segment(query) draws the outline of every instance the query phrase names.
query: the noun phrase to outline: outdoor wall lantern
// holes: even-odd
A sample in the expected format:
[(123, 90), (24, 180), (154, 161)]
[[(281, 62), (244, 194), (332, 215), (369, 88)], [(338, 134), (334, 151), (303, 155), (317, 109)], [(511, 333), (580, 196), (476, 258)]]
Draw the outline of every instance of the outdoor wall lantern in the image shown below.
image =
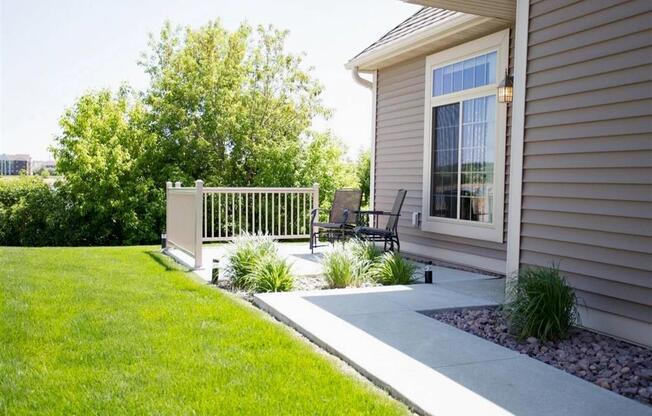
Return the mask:
[(509, 75), (506, 69), (505, 78), (501, 82), (498, 87), (497, 91), (498, 97), (498, 101), (501, 103), (511, 103), (513, 98), (513, 76)]

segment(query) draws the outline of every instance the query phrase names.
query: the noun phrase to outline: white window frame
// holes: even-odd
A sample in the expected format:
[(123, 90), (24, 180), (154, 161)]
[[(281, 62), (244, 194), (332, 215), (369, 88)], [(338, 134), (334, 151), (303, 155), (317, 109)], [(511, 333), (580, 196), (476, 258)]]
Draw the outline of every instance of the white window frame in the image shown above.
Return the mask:
[[(423, 231), (503, 243), (504, 213), (504, 197), (506, 122), (507, 113), (506, 104), (496, 102), (495, 144), (494, 181), (493, 186), (494, 190), (492, 224), (473, 221), (430, 216), (431, 191), (432, 141), (431, 129), (432, 125), (432, 107), (444, 105), (493, 94), (497, 96), (497, 87), (503, 77), (508, 66), (509, 42), (509, 28), (501, 31), (473, 41), (431, 55), (426, 58), (425, 79), (424, 128), (422, 214), (421, 228)], [(433, 96), (432, 85), (434, 69), (493, 51), (497, 51), (496, 68), (496, 82), (486, 85), (440, 96)]]

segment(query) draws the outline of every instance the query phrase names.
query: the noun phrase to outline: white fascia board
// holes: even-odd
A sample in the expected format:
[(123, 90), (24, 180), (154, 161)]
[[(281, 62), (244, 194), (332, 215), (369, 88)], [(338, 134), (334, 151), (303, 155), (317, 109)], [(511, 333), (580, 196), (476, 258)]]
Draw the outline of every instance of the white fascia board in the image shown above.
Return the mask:
[(358, 67), (361, 72), (371, 71), (379, 68), (387, 60), (403, 54), (409, 51), (426, 45), (434, 39), (441, 38), (454, 34), (472, 27), (493, 20), (491, 18), (461, 13), (457, 13), (424, 29), (415, 32), (405, 37), (377, 48), (377, 49), (352, 59), (345, 64), (345, 68), (350, 69)]

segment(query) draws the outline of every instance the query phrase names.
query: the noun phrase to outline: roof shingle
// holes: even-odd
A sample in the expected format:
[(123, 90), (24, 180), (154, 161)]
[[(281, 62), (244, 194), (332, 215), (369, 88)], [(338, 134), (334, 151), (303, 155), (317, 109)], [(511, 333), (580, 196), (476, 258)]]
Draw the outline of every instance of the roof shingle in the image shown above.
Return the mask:
[(354, 59), (378, 49), (383, 46), (387, 45), (430, 26), (453, 15), (457, 14), (457, 12), (449, 10), (428, 7), (424, 7), (399, 24), (355, 56)]

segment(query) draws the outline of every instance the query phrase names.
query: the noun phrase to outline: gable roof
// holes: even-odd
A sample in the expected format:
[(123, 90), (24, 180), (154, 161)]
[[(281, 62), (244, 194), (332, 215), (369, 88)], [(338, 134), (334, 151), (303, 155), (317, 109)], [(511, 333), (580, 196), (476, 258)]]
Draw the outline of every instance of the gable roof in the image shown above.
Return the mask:
[(380, 48), (391, 43), (395, 42), (429, 26), (459, 13), (448, 10), (428, 7), (423, 7), (411, 16), (386, 33), (351, 59), (352, 61)]
[(345, 68), (365, 72), (371, 71), (397, 63), (411, 58), (449, 48), (509, 27), (510, 23), (506, 20), (431, 7), (424, 7), (392, 29), (347, 62)]

